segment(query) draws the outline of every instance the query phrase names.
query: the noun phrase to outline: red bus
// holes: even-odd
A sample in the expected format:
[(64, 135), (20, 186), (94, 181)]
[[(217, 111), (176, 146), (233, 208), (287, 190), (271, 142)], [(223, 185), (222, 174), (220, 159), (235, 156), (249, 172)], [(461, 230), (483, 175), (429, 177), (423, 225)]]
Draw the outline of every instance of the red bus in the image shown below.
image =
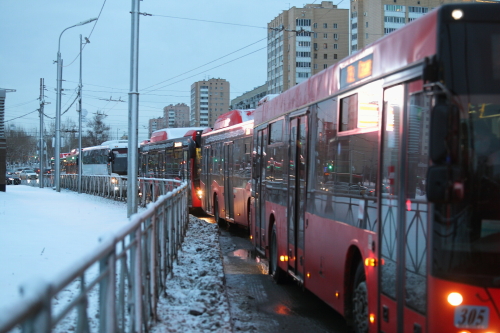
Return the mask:
[(199, 165), (201, 161), (201, 156), (200, 143), (201, 133), (207, 128), (201, 127), (190, 127), (188, 128), (167, 128), (158, 130), (152, 133), (150, 140), (142, 142), (140, 146), (140, 163), (139, 176), (148, 178), (171, 179), (183, 180), (188, 182), (190, 190), (189, 203), (189, 208), (201, 208), (200, 193)]
[(203, 159), (201, 173), (202, 208), (206, 213), (214, 215), (217, 222), (224, 221), (248, 227), (249, 223), (251, 188), (251, 149), (253, 133), (253, 110), (232, 110), (218, 117), (214, 125), (213, 131), (202, 134), (201, 142), (202, 154)]
[(269, 271), (277, 282), (290, 275), (345, 317), (356, 332), (500, 332), (500, 145), (500, 4), (445, 4), (286, 91), (254, 111), (254, 149), (252, 159), (253, 195), (252, 232), (255, 249), (269, 258)]

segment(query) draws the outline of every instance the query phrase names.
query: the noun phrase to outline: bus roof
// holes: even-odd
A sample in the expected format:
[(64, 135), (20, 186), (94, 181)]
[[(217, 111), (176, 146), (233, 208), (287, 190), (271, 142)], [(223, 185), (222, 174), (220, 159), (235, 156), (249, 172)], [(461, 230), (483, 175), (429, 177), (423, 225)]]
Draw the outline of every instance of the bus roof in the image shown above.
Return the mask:
[(153, 132), (151, 137), (150, 142), (151, 143), (187, 136), (192, 136), (193, 131), (203, 131), (206, 127), (187, 127), (183, 128), (166, 128), (157, 130)]
[(254, 109), (243, 110), (235, 109), (237, 110), (232, 110), (219, 116), (215, 121), (213, 130), (215, 131), (219, 129), (242, 123), (253, 119)]
[[(287, 90), (276, 97), (259, 106), (254, 113), (255, 126), (280, 116), (285, 112), (295, 110), (314, 102), (319, 101), (335, 94), (340, 91), (357, 85), (371, 79), (377, 78), (423, 60), (435, 54), (437, 49), (437, 34), (438, 8), (383, 37), (350, 56), (314, 75), (305, 81)], [(356, 76), (360, 67), (364, 69), (363, 75)], [(348, 72), (354, 76), (346, 80), (346, 76)]]

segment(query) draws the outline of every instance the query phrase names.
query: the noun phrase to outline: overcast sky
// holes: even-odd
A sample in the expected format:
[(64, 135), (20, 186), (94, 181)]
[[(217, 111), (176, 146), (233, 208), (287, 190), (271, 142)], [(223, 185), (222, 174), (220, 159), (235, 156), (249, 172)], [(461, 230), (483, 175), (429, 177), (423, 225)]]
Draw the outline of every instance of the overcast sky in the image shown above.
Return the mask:
[[(107, 115), (105, 122), (110, 125), (113, 138), (128, 130), (128, 93), (130, 89), (131, 0), (1, 0), (0, 37), (0, 88), (17, 90), (7, 94), (5, 120), (7, 126), (20, 126), (29, 131), (39, 126), (38, 112), (33, 112), (39, 108), (40, 78), (45, 78), (45, 101), (51, 103), (45, 106), (45, 125), (55, 120), (57, 71), (56, 64), (59, 36), (65, 28), (94, 17), (99, 17), (98, 21), (66, 30), (62, 36), (60, 46), (63, 63), (63, 81), (62, 112), (69, 108), (62, 116), (61, 125), (71, 118), (77, 124), (76, 103), (70, 107), (75, 98), (79, 79), (79, 48), (80, 34), (91, 41), (83, 50), (83, 109), (87, 110), (89, 119), (98, 111)], [(320, 3), (321, 0), (294, 3), (274, 0), (233, 0), (187, 1), (145, 0), (140, 2), (140, 11), (153, 16), (140, 16), (139, 61), (139, 139), (146, 139), (148, 119), (163, 116), (163, 107), (170, 104), (185, 103), (190, 106), (190, 87), (193, 82), (211, 78), (223, 78), (230, 82), (232, 99), (265, 83), (266, 77), (266, 49), (267, 23), (292, 6), (301, 7), (306, 3)], [(344, 0), (338, 8), (347, 8), (349, 2)]]

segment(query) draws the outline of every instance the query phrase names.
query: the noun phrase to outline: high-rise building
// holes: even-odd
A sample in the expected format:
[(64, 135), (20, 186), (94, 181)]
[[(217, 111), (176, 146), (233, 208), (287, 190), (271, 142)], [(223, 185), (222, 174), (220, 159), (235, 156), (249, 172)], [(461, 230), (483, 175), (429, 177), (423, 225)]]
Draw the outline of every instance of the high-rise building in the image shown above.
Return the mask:
[(267, 71), (267, 93), (272, 94), (280, 93), (301, 82), (345, 57), (349, 54), (349, 9), (339, 9), (330, 1), (322, 1), (321, 4), (306, 4), (303, 9), (294, 7), (284, 11), (268, 24)]
[(5, 115), (5, 100), (7, 92), (14, 92), (17, 90), (11, 89), (6, 89), (0, 88), (0, 174), (2, 178), (0, 180), (0, 191), (5, 193), (6, 189), (6, 183), (4, 175), (6, 171), (6, 161), (7, 151), (6, 140), (4, 119)]
[(175, 105), (170, 104), (164, 108), (164, 117), (166, 120), (166, 127), (173, 128), (186, 127), (190, 126), (190, 108), (184, 103), (179, 103)]
[(202, 126), (213, 127), (213, 125), (218, 116), (228, 111), (229, 109), (230, 87), (230, 83), (224, 79), (218, 78), (212, 78), (212, 79), (195, 82), (191, 86), (191, 101), (190, 124), (192, 126)]
[(359, 50), (378, 39), (392, 32), (410, 22), (427, 13), (434, 8), (446, 3), (451, 3), (462, 2), (466, 3), (477, 2), (493, 2), (497, 3), (500, 1), (488, 0), (390, 0), (351, 0), (351, 54)]
[(148, 133), (148, 138), (151, 138), (153, 132), (159, 129), (165, 128), (168, 127), (167, 122), (165, 117), (161, 117), (152, 119), (149, 120)]

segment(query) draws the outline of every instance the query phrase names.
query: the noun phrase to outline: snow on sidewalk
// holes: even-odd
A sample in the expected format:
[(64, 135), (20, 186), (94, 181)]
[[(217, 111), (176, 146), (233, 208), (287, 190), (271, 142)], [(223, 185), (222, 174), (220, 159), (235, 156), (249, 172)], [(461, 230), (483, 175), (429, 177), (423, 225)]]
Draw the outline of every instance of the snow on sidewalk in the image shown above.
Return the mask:
[(230, 320), (229, 304), (224, 282), (224, 273), (219, 241), (219, 232), (216, 224), (211, 224), (190, 215), (189, 227), (171, 275), (166, 284), (166, 293), (162, 296), (158, 305), (158, 323), (152, 327), (151, 333), (162, 333), (166, 332), (173, 333), (232, 332)]
[[(49, 188), (43, 189), (20, 185), (8, 187), (7, 192), (0, 192), (0, 263), (0, 309), (3, 315), (8, 315), (11, 305), (22, 300), (18, 291), (20, 286), (33, 279), (46, 281), (50, 281), (96, 247), (99, 243), (99, 236), (121, 230), (129, 221), (126, 215), (126, 204), (95, 196), (63, 190), (59, 193)], [(190, 216), (189, 226), (172, 273), (167, 281), (167, 289), (158, 306), (158, 314), (159, 322), (153, 325), (152, 332), (158, 333), (162, 332), (218, 332), (222, 333), (231, 332), (230, 315), (220, 248), (218, 226)], [(68, 318), (59, 325), (55, 331), (66, 332), (74, 330), (74, 323)], [(70, 297), (78, 292), (78, 283), (68, 286), (65, 296)], [(91, 319), (92, 331), (96, 330), (98, 319), (92, 314)], [(96, 309), (90, 307), (89, 314), (94, 313)], [(97, 297), (95, 291), (90, 297)]]

